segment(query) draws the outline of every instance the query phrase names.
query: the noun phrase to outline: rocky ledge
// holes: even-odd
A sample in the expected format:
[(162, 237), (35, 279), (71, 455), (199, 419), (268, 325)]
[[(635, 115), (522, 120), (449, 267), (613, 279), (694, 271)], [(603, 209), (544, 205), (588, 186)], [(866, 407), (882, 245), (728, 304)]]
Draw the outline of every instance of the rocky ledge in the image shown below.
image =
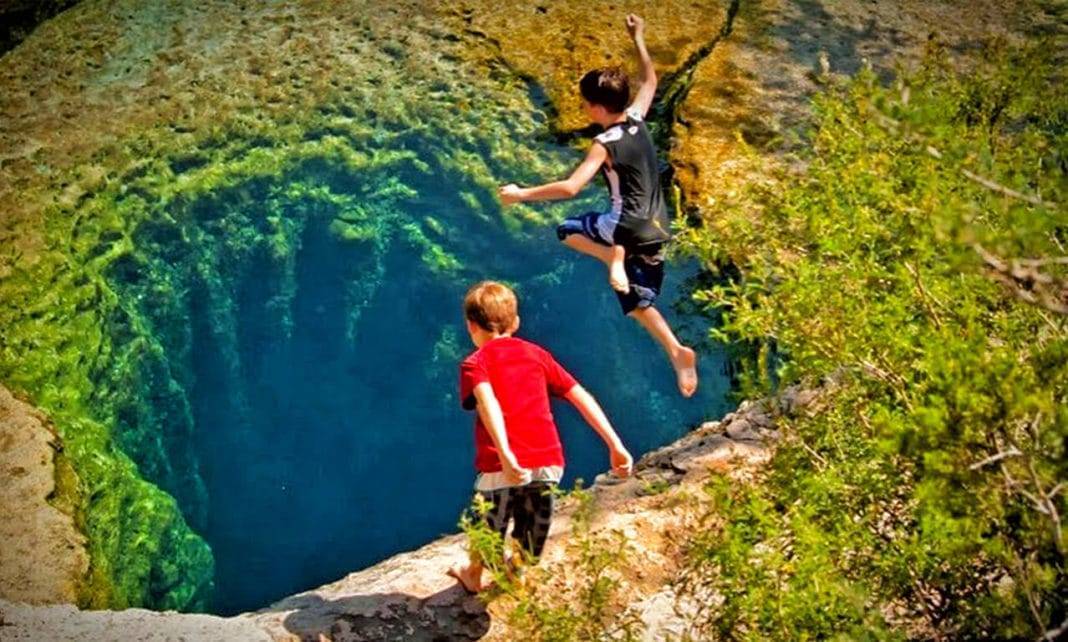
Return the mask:
[(39, 603), (61, 601), (76, 602), (78, 584), (89, 568), (84, 536), (76, 529), (71, 508), (60, 485), (71, 478), (68, 464), (62, 463), (62, 441), (46, 417), (27, 403), (15, 398), (8, 389), (0, 385), (0, 479), (4, 480), (0, 490), (0, 539), (4, 544), (0, 549), (0, 595), (18, 595), (27, 602)]
[[(229, 618), (131, 609), (123, 611), (81, 611), (69, 605), (37, 606), (0, 601), (0, 629), (4, 640), (200, 640), (353, 641), (380, 640), (506, 640), (514, 637), (507, 621), (507, 600), (485, 601), (464, 591), (445, 571), (467, 558), (463, 535), (451, 535), (305, 593), (292, 596), (259, 611)], [(719, 421), (707, 422), (677, 442), (641, 457), (632, 478), (618, 483), (601, 476), (593, 486), (591, 536), (620, 535), (626, 540), (628, 558), (619, 588), (628, 610), (639, 618), (646, 640), (661, 639), (686, 633), (686, 604), (675, 597), (670, 583), (680, 567), (682, 536), (693, 529), (707, 509), (702, 488), (712, 473), (742, 480), (752, 476), (769, 456), (771, 443), (779, 436), (775, 426), (780, 417), (818, 409), (818, 391), (790, 389), (776, 400), (745, 404)], [(566, 499), (558, 510), (542, 565), (551, 577), (545, 590), (560, 592), (572, 589), (573, 550), (568, 547), (577, 505)]]

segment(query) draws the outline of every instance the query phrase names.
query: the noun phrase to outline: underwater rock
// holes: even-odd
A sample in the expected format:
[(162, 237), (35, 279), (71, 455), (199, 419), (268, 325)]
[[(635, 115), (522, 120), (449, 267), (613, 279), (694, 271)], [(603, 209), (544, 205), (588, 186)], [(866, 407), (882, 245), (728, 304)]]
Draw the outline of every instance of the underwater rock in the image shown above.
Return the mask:
[[(868, 64), (886, 79), (898, 65), (915, 65), (928, 47), (939, 43), (948, 49), (967, 50), (989, 36), (1020, 38), (1025, 24), (1040, 18), (1026, 3), (901, 0), (893, 2), (794, 2), (770, 0), (755, 3), (734, 1), (736, 8), (729, 25), (730, 31), (704, 58), (696, 62), (688, 80), (672, 128), (673, 145), (671, 159), (681, 193), (688, 207), (700, 214), (706, 223), (716, 225), (735, 203), (745, 184), (770, 180), (765, 161), (788, 154), (804, 143), (803, 134), (809, 118), (812, 95), (829, 79), (814, 73), (825, 59), (831, 70), (831, 78), (842, 78)], [(749, 155), (741, 140), (758, 155)]]
[(443, 3), (451, 28), (474, 36), (475, 45), (463, 52), (464, 57), (479, 66), (488, 65), (496, 58), (531, 83), (532, 89), (543, 95), (542, 106), (555, 121), (555, 128), (563, 133), (578, 130), (589, 125), (581, 109), (577, 83), (584, 73), (593, 68), (618, 65), (636, 77), (638, 61), (624, 24), (625, 15), (632, 12), (641, 14), (646, 22), (646, 43), (659, 75), (670, 75), (704, 55), (699, 52), (717, 38), (724, 25), (731, 2), (727, 0), (702, 0), (694, 2), (640, 2), (628, 0), (607, 5), (584, 2), (548, 2), (532, 0), (504, 4), (490, 0), (467, 0), (461, 4)]

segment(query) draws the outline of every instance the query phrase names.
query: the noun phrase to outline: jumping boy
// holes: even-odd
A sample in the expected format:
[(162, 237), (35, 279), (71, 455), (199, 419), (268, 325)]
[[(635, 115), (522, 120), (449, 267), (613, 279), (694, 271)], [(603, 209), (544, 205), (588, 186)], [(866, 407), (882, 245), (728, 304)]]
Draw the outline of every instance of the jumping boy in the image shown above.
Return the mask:
[[(500, 283), (485, 280), (472, 287), (463, 299), (467, 331), (477, 349), (461, 363), (460, 392), (462, 405), (467, 410), (478, 409), (475, 427), (476, 468), (479, 472), (475, 487), (493, 507), (486, 515), (487, 524), (504, 537), (510, 520), (514, 521), (513, 536), (527, 555), (536, 560), (542, 552), (549, 530), (554, 499), (552, 491), (563, 475), (564, 460), (562, 448), (549, 403), (549, 395), (568, 399), (608, 446), (612, 471), (620, 478), (631, 473), (632, 459), (595, 399), (543, 348), (513, 336), (520, 325), (515, 292)], [(449, 570), (470, 592), (482, 591), (482, 562), (472, 550), (469, 566)]]
[(664, 267), (663, 247), (670, 238), (665, 205), (661, 193), (655, 146), (643, 120), (653, 100), (657, 84), (656, 74), (644, 42), (644, 20), (631, 13), (625, 20), (641, 62), (642, 80), (635, 99), (629, 106), (630, 90), (628, 77), (618, 68), (599, 69), (588, 72), (579, 82), (583, 108), (589, 118), (604, 129), (594, 140), (584, 160), (567, 179), (527, 188), (512, 184), (499, 188), (501, 203), (508, 205), (519, 202), (573, 198), (601, 169), (611, 197), (611, 210), (603, 213), (593, 212), (567, 219), (557, 229), (558, 238), (568, 247), (602, 260), (608, 267), (610, 285), (616, 291), (623, 313), (637, 320), (665, 350), (676, 373), (679, 390), (686, 397), (692, 396), (697, 388), (696, 356), (693, 350), (680, 343), (663, 317), (653, 306), (662, 284)]

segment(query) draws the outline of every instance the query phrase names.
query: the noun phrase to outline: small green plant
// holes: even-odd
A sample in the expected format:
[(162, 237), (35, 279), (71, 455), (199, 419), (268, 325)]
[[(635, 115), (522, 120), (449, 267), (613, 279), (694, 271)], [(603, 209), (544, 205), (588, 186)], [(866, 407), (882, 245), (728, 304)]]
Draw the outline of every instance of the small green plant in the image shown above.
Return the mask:
[(641, 494), (646, 495), (657, 495), (665, 493), (670, 490), (672, 486), (671, 482), (663, 478), (657, 478), (650, 480), (646, 480), (642, 482), (641, 490)]
[(459, 525), (462, 531), (467, 536), (469, 551), (472, 555), (480, 559), (499, 586), (510, 581), (505, 571), (504, 542), (500, 534), (489, 526), (485, 519), (486, 514), (492, 509), (492, 504), (480, 494), (476, 493), (472, 501), (472, 506), (462, 517)]
[[(639, 638), (640, 620), (622, 602), (620, 572), (628, 566), (626, 538), (620, 533), (595, 534), (590, 530), (593, 513), (593, 494), (582, 488), (580, 479), (569, 493), (554, 488), (558, 498), (575, 503), (567, 546), (567, 568), (545, 569), (516, 549), (509, 560), (504, 557), (505, 547), (498, 533), (492, 531), (481, 517), (464, 516), (460, 526), (468, 537), (469, 546), (483, 559), (493, 578), (495, 590), (487, 593), (487, 599), (505, 599), (508, 606), (508, 620), (516, 637), (547, 642), (568, 642), (582, 640), (634, 640)], [(475, 516), (484, 516), (490, 505), (477, 495), (471, 513)]]

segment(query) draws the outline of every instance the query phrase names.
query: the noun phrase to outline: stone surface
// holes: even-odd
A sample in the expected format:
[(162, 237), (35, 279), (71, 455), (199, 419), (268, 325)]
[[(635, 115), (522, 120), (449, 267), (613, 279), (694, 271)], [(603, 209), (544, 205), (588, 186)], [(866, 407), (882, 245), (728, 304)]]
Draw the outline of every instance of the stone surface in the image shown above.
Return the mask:
[(394, 640), (479, 639), (489, 630), (490, 618), (483, 603), (460, 587), (447, 573), (450, 566), (462, 564), (467, 557), (461, 536), (450, 536), (408, 553), (403, 553), (365, 570), (351, 574), (331, 584), (286, 599), (249, 616), (276, 640), (318, 640), (321, 634), (334, 641)]
[(28, 404), (15, 398), (8, 389), (0, 385), (0, 517), (0, 598), (39, 604), (77, 601), (78, 587), (89, 567), (84, 538), (75, 527), (73, 518), (49, 502), (56, 492), (55, 456), (62, 443), (45, 416)]
[(149, 611), (142, 609), (130, 609), (122, 611), (81, 611), (70, 605), (50, 606), (31, 606), (0, 600), (0, 638), (7, 642), (41, 642), (45, 641), (90, 642), (122, 641), (127, 642), (266, 642), (271, 639), (248, 618), (223, 618), (212, 616)]
[[(915, 65), (932, 39), (944, 43), (952, 53), (975, 51), (987, 37), (1016, 37), (1045, 27), (1040, 23), (1051, 16), (1031, 2), (901, 0), (893, 2), (849, 2), (766, 0), (759, 2), (740, 2), (729, 37), (723, 39), (694, 69), (688, 93), (677, 112), (671, 158), (682, 194), (708, 225), (719, 225), (747, 182), (768, 180), (762, 166), (770, 149), (777, 154), (797, 149), (808, 115), (810, 99), (827, 80), (822, 71), (824, 64), (834, 76), (856, 73), (866, 61), (885, 79), (899, 66)], [(757, 159), (744, 154), (739, 137), (758, 152)]]
[[(639, 615), (642, 623), (642, 642), (654, 642), (666, 640), (686, 640), (688, 635), (692, 638), (694, 633), (691, 629), (691, 623), (695, 614), (699, 612), (703, 605), (678, 595), (672, 587), (668, 586), (634, 604), (634, 608)], [(722, 602), (721, 598), (717, 601)]]
[[(515, 640), (506, 620), (506, 605), (494, 601), (487, 605), (465, 591), (445, 572), (466, 560), (465, 539), (453, 534), (313, 590), (289, 597), (257, 612), (228, 618), (129, 609), (125, 611), (79, 611), (70, 606), (32, 607), (0, 601), (0, 624), (6, 640), (64, 639), (79, 640), (247, 640), (359, 642), (373, 640)], [(708, 422), (674, 444), (642, 457), (632, 478), (593, 486), (592, 536), (603, 537), (618, 533), (627, 544), (627, 575), (621, 578), (623, 597), (640, 620), (647, 640), (666, 639), (685, 629), (686, 614), (700, 607), (678, 601), (669, 585), (677, 573), (686, 534), (693, 532), (704, 509), (701, 487), (711, 473), (745, 477), (770, 456), (769, 446), (761, 441), (737, 442), (723, 433), (733, 425), (749, 425), (770, 406), (760, 402), (730, 415), (730, 421)], [(562, 594), (574, 588), (574, 549), (569, 548), (576, 503), (565, 499), (558, 508), (540, 568), (547, 570), (547, 582), (539, 590)], [(657, 480), (664, 482), (661, 487), (649, 487)]]

